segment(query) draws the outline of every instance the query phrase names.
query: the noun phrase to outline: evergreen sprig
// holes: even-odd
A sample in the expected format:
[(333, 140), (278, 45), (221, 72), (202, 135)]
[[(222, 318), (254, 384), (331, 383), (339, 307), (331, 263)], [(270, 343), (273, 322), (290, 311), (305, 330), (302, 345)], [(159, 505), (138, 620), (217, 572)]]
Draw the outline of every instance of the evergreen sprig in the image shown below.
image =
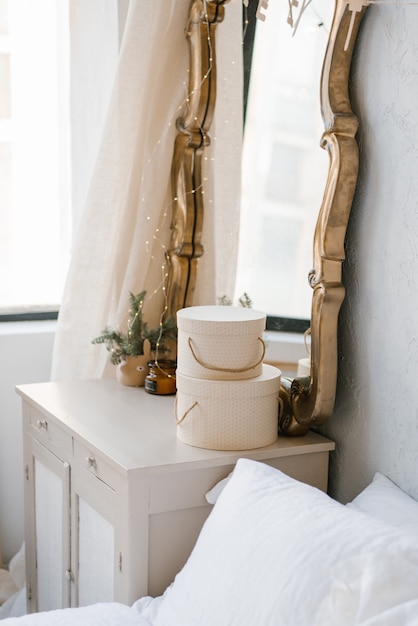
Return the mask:
[(92, 340), (92, 344), (105, 344), (106, 348), (110, 354), (110, 360), (112, 364), (117, 365), (127, 356), (141, 356), (144, 352), (144, 342), (147, 338), (150, 342), (150, 349), (153, 351), (165, 352), (167, 349), (166, 339), (176, 339), (176, 322), (172, 316), (161, 322), (157, 328), (150, 329), (147, 323), (143, 321), (142, 311), (146, 294), (145, 290), (136, 295), (129, 291), (129, 315), (126, 333), (114, 330), (107, 326), (105, 327), (100, 336)]
[[(252, 308), (252, 301), (248, 294), (245, 291), (241, 297), (240, 297), (238, 301), (239, 305), (245, 308)], [(225, 294), (218, 298), (218, 305), (223, 306), (233, 306), (233, 301)]]

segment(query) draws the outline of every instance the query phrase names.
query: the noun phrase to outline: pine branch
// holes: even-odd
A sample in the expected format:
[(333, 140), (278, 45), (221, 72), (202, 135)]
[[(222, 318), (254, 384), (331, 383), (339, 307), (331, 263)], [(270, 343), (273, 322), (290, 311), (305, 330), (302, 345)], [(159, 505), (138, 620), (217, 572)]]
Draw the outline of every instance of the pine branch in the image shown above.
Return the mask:
[(144, 348), (144, 340), (148, 338), (152, 351), (158, 350), (163, 352), (168, 349), (166, 343), (168, 339), (176, 340), (177, 336), (177, 327), (174, 317), (171, 317), (161, 323), (157, 328), (149, 329), (148, 324), (143, 321), (142, 313), (146, 292), (145, 290), (136, 295), (129, 291), (129, 314), (126, 334), (113, 330), (107, 325), (100, 336), (92, 340), (92, 344), (105, 344), (106, 348), (109, 351), (111, 363), (115, 365), (121, 362), (127, 356), (138, 356), (143, 354)]

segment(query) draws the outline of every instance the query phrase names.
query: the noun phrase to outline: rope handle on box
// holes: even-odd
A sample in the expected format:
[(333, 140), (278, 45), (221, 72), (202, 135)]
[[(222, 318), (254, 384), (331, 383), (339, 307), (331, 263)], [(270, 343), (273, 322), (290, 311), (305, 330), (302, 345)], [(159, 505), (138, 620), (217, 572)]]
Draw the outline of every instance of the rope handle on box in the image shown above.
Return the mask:
[(180, 419), (178, 418), (177, 413), (177, 394), (175, 400), (175, 405), (174, 409), (176, 424), (177, 426), (181, 424), (193, 408), (198, 405), (198, 402), (196, 401), (188, 408)]
[(194, 358), (201, 366), (207, 369), (212, 370), (224, 372), (237, 373), (242, 373), (255, 368), (262, 363), (265, 355), (266, 348), (265, 343), (262, 338), (258, 337), (258, 341), (260, 341), (262, 345), (262, 353), (260, 359), (253, 365), (249, 367), (235, 368), (223, 368), (211, 365), (198, 358), (194, 350), (191, 337), (188, 337), (188, 344)]
[[(198, 405), (198, 401), (194, 401), (192, 405), (184, 412), (183, 416), (179, 419), (177, 415), (177, 395), (176, 395), (174, 407), (174, 414), (177, 426), (181, 424), (185, 419), (190, 412)], [(278, 416), (280, 420), (283, 412), (284, 404), (282, 399), (279, 394), (277, 398), (278, 402)]]

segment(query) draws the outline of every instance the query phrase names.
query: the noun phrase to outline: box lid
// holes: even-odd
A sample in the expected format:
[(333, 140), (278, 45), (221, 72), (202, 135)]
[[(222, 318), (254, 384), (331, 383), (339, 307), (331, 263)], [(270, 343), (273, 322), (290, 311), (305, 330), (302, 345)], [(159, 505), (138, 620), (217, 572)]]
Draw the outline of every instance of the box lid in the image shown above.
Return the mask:
[(266, 314), (260, 311), (244, 307), (211, 305), (205, 306), (195, 306), (182, 309), (177, 312), (177, 323), (179, 330), (194, 333), (209, 335), (236, 336), (250, 334), (262, 334), (265, 328)]
[(186, 376), (177, 371), (176, 378), (177, 391), (197, 397), (240, 398), (247, 398), (263, 396), (278, 393), (280, 388), (281, 370), (274, 366), (263, 363), (262, 373), (258, 376), (249, 379), (241, 380), (215, 380), (199, 379)]

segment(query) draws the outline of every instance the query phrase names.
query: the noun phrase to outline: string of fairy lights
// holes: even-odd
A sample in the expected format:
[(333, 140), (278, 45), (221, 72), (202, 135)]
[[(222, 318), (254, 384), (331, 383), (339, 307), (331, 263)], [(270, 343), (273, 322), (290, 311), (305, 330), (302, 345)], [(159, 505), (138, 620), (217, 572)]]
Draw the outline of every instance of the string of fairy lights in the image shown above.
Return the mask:
[[(169, 214), (178, 200), (178, 196), (173, 196), (163, 210), (161, 218), (151, 237), (145, 243), (145, 249), (150, 255), (150, 259), (153, 263), (157, 261), (151, 249), (151, 240), (159, 243), (164, 259), (161, 265), (161, 279), (148, 298), (149, 301), (157, 294), (163, 293), (163, 307), (159, 319), (159, 334), (156, 343), (154, 365), (161, 369), (158, 362), (159, 352), (164, 330), (164, 323), (168, 310), (167, 284), (169, 275), (166, 263), (167, 246), (160, 237)], [(168, 131), (180, 116), (186, 116), (188, 107), (196, 89), (200, 89), (204, 83), (208, 80), (213, 68), (213, 53), (209, 19), (207, 7), (207, 0), (203, 1), (203, 23), (206, 27), (206, 38), (208, 50), (208, 67), (197, 88), (191, 89), (189, 78), (182, 82), (187, 94), (173, 112), (167, 125)], [(142, 191), (146, 180), (148, 171), (154, 161), (158, 148), (161, 144), (163, 133), (161, 133), (150, 153), (143, 169), (140, 181)], [(130, 310), (127, 333), (128, 339), (132, 338), (132, 330), (138, 317), (142, 314), (143, 300), (140, 301), (137, 311)], [(204, 177), (199, 186), (186, 192), (185, 196), (195, 194), (199, 191), (204, 194), (203, 184), (208, 178)], [(146, 221), (151, 221), (151, 215), (147, 214), (147, 202), (145, 196), (142, 192), (140, 202), (143, 210), (146, 215)], [(208, 157), (204, 155), (203, 160), (207, 162)], [(190, 67), (186, 71), (190, 77)], [(172, 376), (164, 372), (168, 378)], [(196, 115), (193, 120), (198, 121)]]

